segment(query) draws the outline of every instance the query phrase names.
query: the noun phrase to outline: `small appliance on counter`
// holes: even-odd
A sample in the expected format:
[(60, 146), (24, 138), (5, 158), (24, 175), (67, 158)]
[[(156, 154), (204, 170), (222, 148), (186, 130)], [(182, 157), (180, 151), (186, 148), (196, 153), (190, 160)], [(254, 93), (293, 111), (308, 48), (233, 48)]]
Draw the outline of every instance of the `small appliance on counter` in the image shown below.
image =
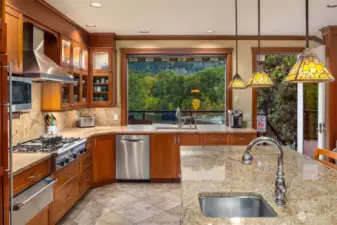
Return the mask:
[(228, 112), (229, 122), (229, 126), (232, 128), (242, 128), (242, 124), (243, 122), (242, 117), (243, 119), (243, 114), (241, 110), (229, 110)]
[(79, 117), (77, 121), (77, 127), (83, 128), (94, 127), (95, 127), (95, 117), (93, 116), (79, 116)]

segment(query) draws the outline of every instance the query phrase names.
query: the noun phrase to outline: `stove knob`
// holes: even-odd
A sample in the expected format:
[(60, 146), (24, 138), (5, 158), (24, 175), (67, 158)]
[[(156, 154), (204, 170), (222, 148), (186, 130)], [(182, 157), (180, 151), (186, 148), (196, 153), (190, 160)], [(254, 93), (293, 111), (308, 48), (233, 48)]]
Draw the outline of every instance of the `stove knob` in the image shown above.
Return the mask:
[(81, 149), (79, 152), (81, 153), (79, 154), (84, 154), (85, 153), (85, 149)]
[(77, 154), (76, 153), (72, 153), (72, 158), (76, 159), (77, 158)]
[(62, 167), (66, 164), (65, 163), (64, 161), (61, 161), (57, 162), (58, 167), (59, 166), (63, 166)]
[(65, 163), (69, 163), (69, 158), (65, 158), (64, 161)]

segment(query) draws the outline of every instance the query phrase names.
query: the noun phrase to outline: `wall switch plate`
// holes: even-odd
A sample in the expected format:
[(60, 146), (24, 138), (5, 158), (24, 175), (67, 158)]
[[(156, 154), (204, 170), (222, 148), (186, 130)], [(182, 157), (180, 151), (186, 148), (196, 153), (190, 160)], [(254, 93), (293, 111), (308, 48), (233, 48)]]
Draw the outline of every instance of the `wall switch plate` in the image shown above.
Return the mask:
[(239, 97), (237, 96), (234, 97), (234, 102), (237, 103), (239, 103)]

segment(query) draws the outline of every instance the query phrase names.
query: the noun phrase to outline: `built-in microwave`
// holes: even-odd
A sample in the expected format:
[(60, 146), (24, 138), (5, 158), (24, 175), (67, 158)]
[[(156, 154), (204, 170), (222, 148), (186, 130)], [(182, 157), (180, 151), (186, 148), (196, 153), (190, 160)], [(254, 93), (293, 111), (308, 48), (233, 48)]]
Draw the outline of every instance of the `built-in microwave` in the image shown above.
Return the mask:
[(18, 77), (12, 77), (12, 111), (15, 112), (19, 111), (28, 110), (32, 108), (32, 81), (30, 78)]

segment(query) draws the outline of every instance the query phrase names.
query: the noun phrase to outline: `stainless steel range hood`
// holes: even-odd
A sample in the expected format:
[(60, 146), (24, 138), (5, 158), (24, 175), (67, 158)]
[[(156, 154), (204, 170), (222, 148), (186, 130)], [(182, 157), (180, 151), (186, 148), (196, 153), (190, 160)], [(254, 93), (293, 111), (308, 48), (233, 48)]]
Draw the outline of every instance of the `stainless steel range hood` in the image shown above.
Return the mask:
[(58, 65), (52, 60), (44, 54), (44, 31), (30, 23), (24, 23), (24, 27), (23, 66), (23, 73), (19, 74), (25, 77), (32, 78), (33, 81), (49, 81), (66, 82), (66, 83), (74, 81), (73, 76), (71, 75), (64, 69)]

